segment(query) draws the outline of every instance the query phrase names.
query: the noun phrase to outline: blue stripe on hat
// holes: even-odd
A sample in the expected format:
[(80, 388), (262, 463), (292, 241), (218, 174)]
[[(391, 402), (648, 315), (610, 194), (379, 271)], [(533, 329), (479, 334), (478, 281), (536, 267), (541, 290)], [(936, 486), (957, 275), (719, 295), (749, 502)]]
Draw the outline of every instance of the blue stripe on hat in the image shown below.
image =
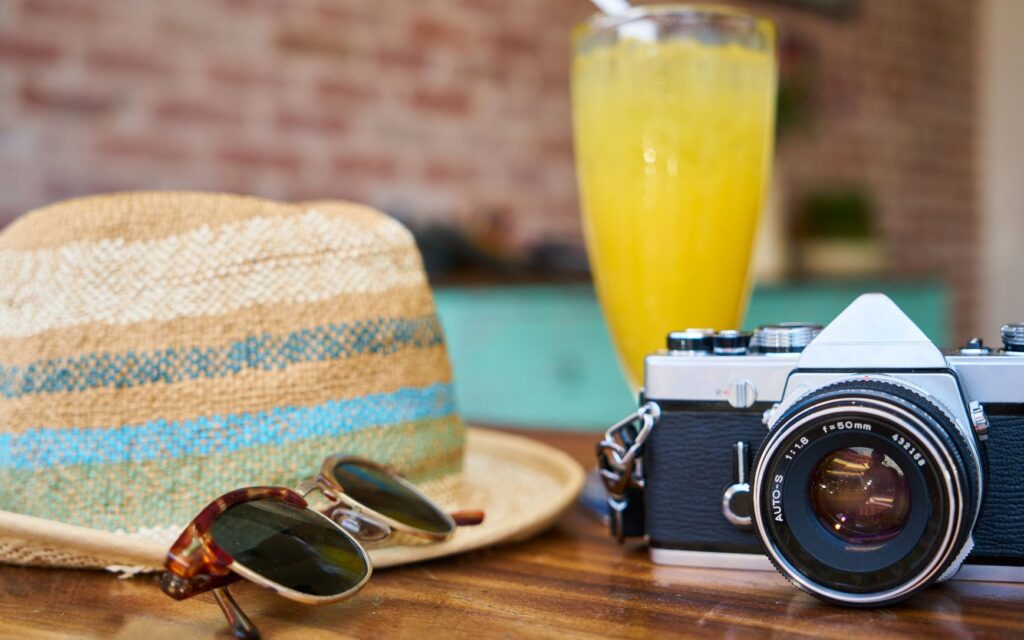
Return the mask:
[(403, 388), (395, 392), (327, 402), (309, 407), (280, 407), (265, 412), (206, 416), (180, 421), (154, 420), (139, 424), (114, 427), (50, 427), (34, 428), (15, 434), (0, 434), (0, 468), (19, 469), (38, 469), (61, 465), (93, 465), (206, 455), (348, 433), (370, 428), (446, 417), (455, 414), (452, 385), (440, 383), (421, 388)]

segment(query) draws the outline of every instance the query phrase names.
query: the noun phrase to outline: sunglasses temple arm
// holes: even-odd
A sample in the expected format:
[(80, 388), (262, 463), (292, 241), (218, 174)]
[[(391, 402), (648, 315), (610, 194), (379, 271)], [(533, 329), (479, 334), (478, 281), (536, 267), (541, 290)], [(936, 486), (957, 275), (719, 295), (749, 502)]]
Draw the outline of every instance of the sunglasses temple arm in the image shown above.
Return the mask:
[(212, 594), (225, 616), (229, 624), (231, 636), (242, 640), (260, 640), (260, 633), (257, 628), (241, 609), (225, 587), (213, 589)]

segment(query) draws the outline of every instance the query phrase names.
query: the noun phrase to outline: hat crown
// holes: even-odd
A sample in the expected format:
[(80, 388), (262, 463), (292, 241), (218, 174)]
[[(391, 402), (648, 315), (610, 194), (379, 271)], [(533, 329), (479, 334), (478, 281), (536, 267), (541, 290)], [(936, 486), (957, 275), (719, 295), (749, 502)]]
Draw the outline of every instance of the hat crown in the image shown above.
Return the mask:
[(297, 205), (223, 194), (146, 192), (84, 198), (53, 205), (24, 216), (0, 234), (0, 421), (0, 509), (108, 531), (172, 538), (204, 504), (223, 492), (251, 484), (292, 486), (314, 473), (323, 457), (342, 452), (372, 458), (440, 491), (458, 481), (465, 432), (453, 404), (450, 369), (430, 290), (412, 236), (399, 223), (367, 207), (335, 201)]

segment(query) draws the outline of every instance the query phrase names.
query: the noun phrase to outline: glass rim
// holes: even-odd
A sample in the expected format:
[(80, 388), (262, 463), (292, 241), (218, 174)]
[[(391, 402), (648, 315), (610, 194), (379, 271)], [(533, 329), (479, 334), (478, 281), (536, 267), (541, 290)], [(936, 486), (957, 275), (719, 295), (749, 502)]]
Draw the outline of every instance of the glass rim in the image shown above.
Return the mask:
[(712, 19), (724, 18), (745, 22), (752, 30), (768, 29), (774, 33), (776, 29), (776, 23), (770, 19), (732, 6), (702, 3), (662, 3), (664, 4), (637, 5), (622, 13), (611, 15), (596, 11), (573, 30), (576, 37), (617, 28), (632, 21), (646, 17), (671, 15), (686, 18), (694, 25), (707, 23)]

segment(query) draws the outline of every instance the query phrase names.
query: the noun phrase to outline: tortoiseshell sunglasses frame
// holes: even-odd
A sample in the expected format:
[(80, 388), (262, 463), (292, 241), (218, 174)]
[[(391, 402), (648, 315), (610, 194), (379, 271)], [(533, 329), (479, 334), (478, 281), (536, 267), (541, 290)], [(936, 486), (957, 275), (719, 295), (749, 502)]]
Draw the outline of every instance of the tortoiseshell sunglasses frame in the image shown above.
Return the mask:
[[(186, 528), (169, 550), (165, 564), (167, 571), (161, 581), (162, 590), (171, 597), (180, 600), (225, 587), (243, 578), (270, 589), (290, 599), (307, 604), (326, 604), (342, 600), (354, 594), (366, 583), (372, 572), (372, 564), (367, 553), (358, 540), (332, 519), (309, 507), (305, 499), (294, 491), (281, 487), (249, 487), (228, 492), (207, 505)], [(236, 505), (257, 500), (273, 500), (287, 503), (299, 508), (308, 509), (332, 525), (358, 549), (368, 569), (363, 580), (345, 592), (329, 596), (315, 596), (290, 589), (266, 578), (235, 560), (214, 541), (211, 532), (215, 521), (230, 508)]]
[[(297, 491), (281, 487), (251, 487), (234, 490), (219, 497), (204, 508), (185, 529), (169, 550), (165, 564), (167, 571), (161, 582), (162, 589), (170, 596), (179, 600), (230, 585), (241, 577), (271, 589), (290, 599), (309, 604), (324, 604), (339, 601), (356, 592), (365, 584), (365, 579), (350, 590), (334, 596), (313, 596), (289, 589), (270, 581), (236, 561), (216, 544), (210, 532), (217, 519), (231, 507), (246, 502), (269, 499), (290, 503), (296, 507), (309, 509), (335, 526), (360, 549), (369, 568), (367, 580), (373, 568), (361, 540), (342, 527), (332, 516), (338, 510), (353, 512), (385, 526), (387, 535), (396, 531), (435, 541), (448, 539), (459, 525), (479, 524), (484, 514), (475, 511), (459, 512), (454, 517), (389, 467), (358, 456), (332, 455), (324, 460), (315, 480), (303, 482)], [(385, 474), (436, 510), (449, 524), (448, 532), (431, 532), (406, 525), (360, 503), (347, 494), (334, 475), (334, 468), (343, 463), (362, 465)], [(322, 512), (310, 508), (304, 496), (318, 489), (332, 504)]]

